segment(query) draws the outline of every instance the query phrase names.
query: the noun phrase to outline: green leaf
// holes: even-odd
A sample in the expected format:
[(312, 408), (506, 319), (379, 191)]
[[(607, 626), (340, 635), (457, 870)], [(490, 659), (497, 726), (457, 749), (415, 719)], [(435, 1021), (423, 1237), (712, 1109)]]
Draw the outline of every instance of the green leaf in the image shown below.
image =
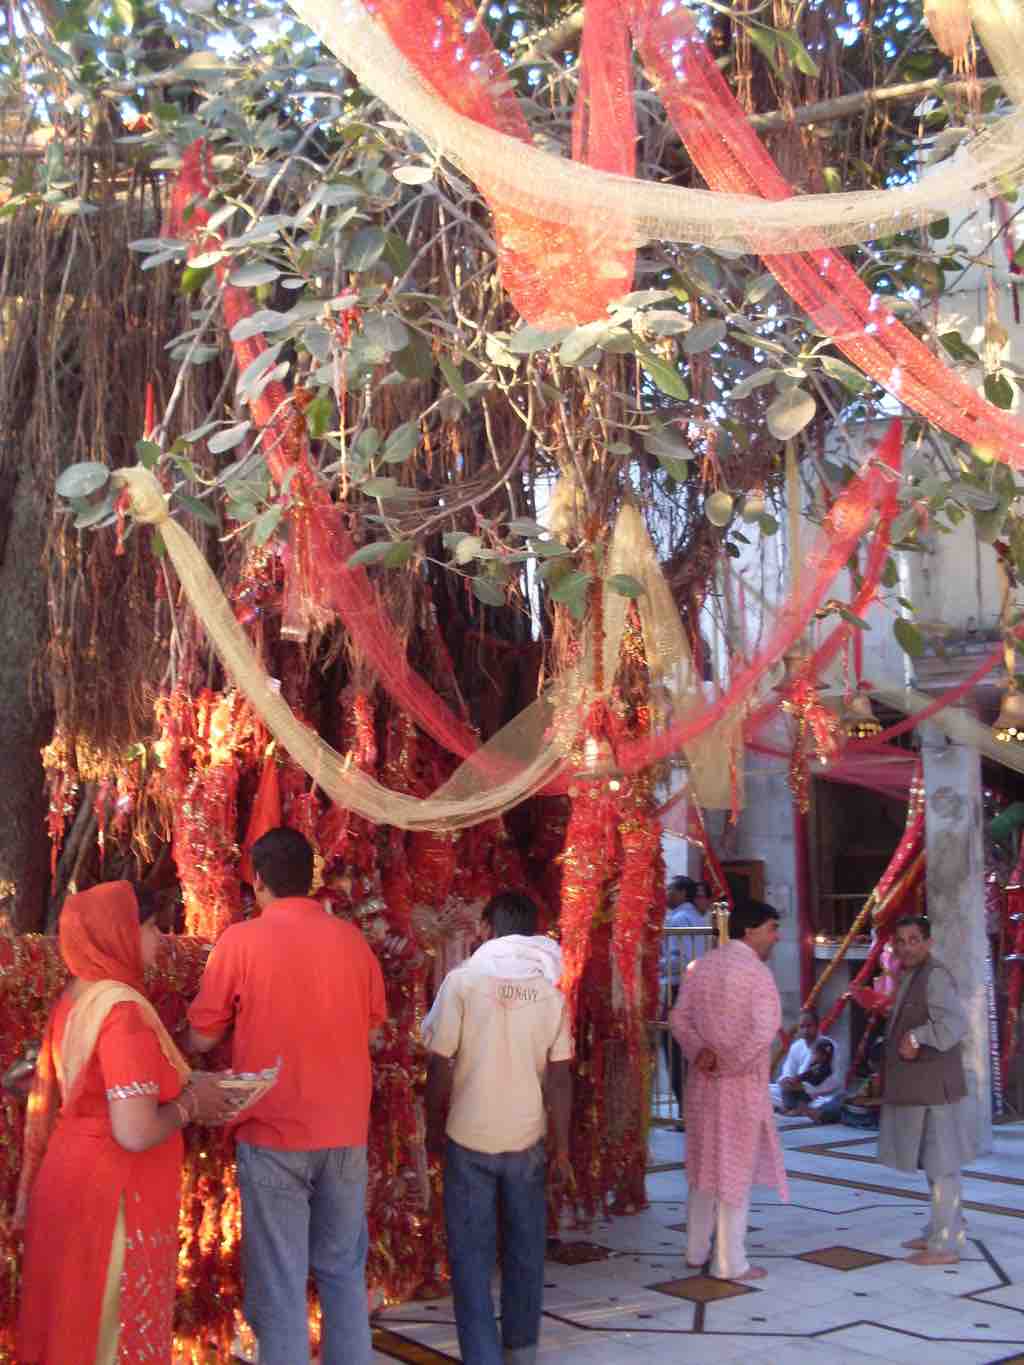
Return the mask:
[(684, 483), (689, 477), (690, 467), (688, 462), (677, 457), (662, 453), (656, 453), (656, 457), (661, 467), (668, 473), (670, 477), (678, 483)]
[(570, 366), (574, 365), (596, 345), (602, 336), (609, 328), (609, 322), (602, 319), (574, 328), (563, 340), (559, 349), (559, 360), (563, 365)]
[(527, 537), (539, 537), (545, 534), (545, 528), (541, 527), (536, 521), (524, 518), (519, 518), (505, 523), (512, 534)]
[(939, 341), (955, 361), (959, 362), (968, 361), (975, 364), (980, 363), (980, 357), (974, 349), (964, 342), (958, 331), (954, 331), (939, 335)]
[(899, 572), (897, 564), (892, 558), (888, 558), (884, 567), (881, 578), (882, 585), (890, 589), (898, 585), (899, 578)]
[(775, 36), (792, 63), (802, 74), (813, 77), (818, 76), (818, 67), (798, 36), (791, 31), (777, 30)]
[(347, 561), (348, 566), (352, 567), (363, 565), (381, 563), (392, 550), (394, 542), (388, 540), (371, 542), (361, 547), (350, 556)]
[(676, 368), (661, 360), (645, 348), (637, 344), (635, 348), (644, 371), (659, 390), (668, 396), (684, 401), (690, 396), (686, 382)]
[(202, 253), (190, 259), (188, 263), (189, 268), (198, 271), (208, 269), (217, 264), (228, 256), (229, 252), (219, 249), (213, 249)]
[(785, 441), (790, 440), (806, 427), (814, 418), (817, 406), (813, 395), (797, 385), (782, 392), (772, 403), (766, 411), (766, 419), (769, 430), (778, 440)]
[(530, 355), (542, 350), (552, 349), (563, 341), (571, 329), (564, 328), (553, 330), (548, 330), (530, 325), (526, 325), (511, 334), (508, 344), (509, 351), (515, 355)]
[(415, 541), (398, 541), (392, 543), (388, 552), (381, 558), (380, 562), (385, 568), (399, 567), (409, 561), (415, 553)]
[(981, 543), (992, 544), (1001, 536), (1008, 513), (1008, 508), (1005, 501), (1001, 501), (998, 507), (989, 511), (975, 511), (973, 514), (976, 534)]
[(613, 574), (606, 581), (606, 586), (614, 592), (632, 599), (639, 597), (646, 591), (642, 583), (632, 575), (626, 574)]
[(460, 565), (465, 565), (476, 559), (482, 547), (482, 541), (480, 537), (473, 535), (466, 535), (461, 537), (458, 543), (454, 548), (454, 562)]
[(370, 460), (375, 456), (381, 445), (381, 435), (377, 428), (371, 426), (365, 428), (359, 435), (354, 443), (354, 450), (359, 457), (364, 460)]
[(408, 185), (422, 185), (433, 179), (434, 172), (432, 167), (423, 165), (407, 164), (393, 169), (392, 174), (399, 182)]
[(370, 479), (360, 485), (360, 489), (365, 495), (381, 499), (391, 497), (397, 489), (397, 483), (395, 479), (390, 477), (379, 477)]
[(854, 613), (846, 607), (840, 606), (838, 609), (838, 615), (846, 622), (855, 626), (859, 629), (865, 631), (870, 630), (870, 626), (868, 622)]
[(996, 406), (1004, 410), (1012, 407), (1014, 395), (1013, 388), (1003, 373), (985, 375), (984, 388), (985, 396)]
[(207, 442), (208, 449), (211, 454), (219, 454), (231, 449), (240, 444), (252, 426), (251, 422), (247, 420), (233, 425), (210, 437)]
[(370, 270), (380, 260), (387, 243), (386, 235), (380, 228), (373, 226), (366, 226), (361, 228), (354, 234), (345, 257), (345, 267), (355, 272)]
[(160, 447), (150, 440), (143, 439), (136, 442), (135, 449), (140, 463), (147, 469), (153, 469), (160, 461), (162, 454)]
[(822, 368), (833, 378), (838, 379), (851, 393), (858, 394), (864, 391), (869, 385), (869, 381), (863, 373), (845, 362), (836, 358), (827, 356), (822, 358)]
[(644, 448), (657, 458), (667, 457), (676, 461), (687, 461), (695, 458), (694, 453), (675, 426), (671, 424), (653, 426), (644, 436)]
[(758, 526), (764, 536), (771, 536), (777, 533), (779, 529), (779, 523), (776, 518), (766, 512), (758, 517)]
[(528, 543), (531, 551), (538, 555), (538, 557), (547, 560), (552, 560), (568, 556), (573, 552), (561, 542), (555, 539), (531, 539)]
[(440, 354), (437, 359), (447, 384), (457, 398), (466, 405), (469, 401), (467, 391), (461, 373), (454, 363), (447, 356)]
[(220, 530), (220, 519), (216, 510), (207, 502), (182, 493), (177, 493), (176, 498), (178, 505), (203, 523), (216, 529)]
[(478, 576), (471, 579), (472, 590), (477, 599), (486, 605), (498, 607), (505, 605), (506, 600), (504, 587), (490, 578), (483, 576)]
[(251, 538), (254, 544), (262, 545), (273, 535), (283, 515), (283, 507), (278, 502), (264, 510), (252, 525)]
[(187, 264), (183, 270), (180, 283), (180, 291), (183, 295), (187, 296), (197, 291), (212, 272), (212, 268), (197, 268), (191, 264)]
[(388, 464), (400, 464), (407, 460), (418, 448), (420, 441), (420, 432), (418, 422), (409, 421), (394, 429), (386, 439), (382, 455), (383, 461)]
[(907, 654), (914, 658), (920, 657), (924, 653), (925, 645), (924, 639), (917, 627), (904, 618), (896, 618), (893, 623), (893, 632), (898, 643)]
[(330, 427), (334, 412), (334, 405), (330, 391), (325, 387), (320, 389), (316, 397), (305, 408), (305, 418), (309, 434), (312, 439), (320, 439)]
[(249, 288), (270, 283), (278, 279), (282, 272), (278, 267), (265, 262), (256, 261), (243, 265), (231, 271), (229, 278), (229, 284), (242, 288)]
[(906, 509), (897, 516), (893, 522), (891, 530), (891, 540), (897, 544), (903, 541), (917, 528), (919, 517), (918, 511), (914, 506)]
[(114, 520), (115, 514), (113, 497), (109, 494), (95, 506), (87, 506), (76, 514), (73, 523), (75, 529), (97, 528), (101, 525)]
[(745, 300), (752, 304), (757, 304), (763, 301), (776, 287), (775, 276), (768, 271), (747, 281), (744, 292)]
[(727, 331), (726, 324), (721, 319), (712, 318), (698, 324), (686, 333), (683, 339), (683, 350), (688, 355), (695, 355), (705, 353), (721, 342), (725, 338)]
[(97, 493), (106, 486), (110, 476), (109, 466), (93, 461), (73, 463), (56, 480), (55, 491), (58, 496), (67, 499), (87, 498)]
[(747, 28), (750, 41), (768, 61), (774, 71), (778, 72), (777, 42), (779, 35), (776, 31), (764, 28), (754, 23), (748, 23)]
[(428, 380), (434, 375), (434, 357), (429, 343), (419, 333), (410, 333), (409, 342), (403, 349), (394, 353), (392, 359), (397, 370), (405, 379), (416, 380)]
[(113, 9), (114, 13), (126, 32), (131, 33), (134, 27), (135, 15), (132, 0), (113, 0)]
[(578, 596), (586, 597), (592, 580), (591, 574), (583, 571), (575, 571), (566, 575), (551, 592), (552, 600), (565, 603)]

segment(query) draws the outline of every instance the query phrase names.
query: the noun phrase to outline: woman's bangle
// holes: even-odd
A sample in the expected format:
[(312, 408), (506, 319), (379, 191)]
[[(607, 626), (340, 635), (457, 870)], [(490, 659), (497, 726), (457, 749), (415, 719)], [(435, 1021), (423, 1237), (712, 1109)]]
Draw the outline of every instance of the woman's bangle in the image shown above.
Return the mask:
[(187, 1113), (189, 1122), (194, 1121), (198, 1113), (199, 1105), (198, 1097), (195, 1091), (190, 1086), (186, 1086), (182, 1091), (179, 1098)]
[(191, 1120), (189, 1113), (185, 1105), (180, 1098), (176, 1098), (171, 1102), (176, 1110), (181, 1121), (182, 1128), (188, 1125)]

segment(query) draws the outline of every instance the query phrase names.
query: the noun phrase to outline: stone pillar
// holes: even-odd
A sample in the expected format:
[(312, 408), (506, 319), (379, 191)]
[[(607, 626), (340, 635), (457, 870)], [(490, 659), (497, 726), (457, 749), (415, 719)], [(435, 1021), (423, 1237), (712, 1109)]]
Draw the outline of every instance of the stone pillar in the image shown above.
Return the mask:
[(968, 1019), (969, 1032), (963, 1050), (972, 1127), (980, 1154), (992, 1150), (992, 1133), (988, 1009), (986, 987), (986, 957), (988, 946), (985, 928), (984, 876), (980, 755), (974, 749), (949, 741), (934, 725), (922, 725), (922, 751), (926, 807), (927, 901), (935, 955), (948, 966), (956, 978)]

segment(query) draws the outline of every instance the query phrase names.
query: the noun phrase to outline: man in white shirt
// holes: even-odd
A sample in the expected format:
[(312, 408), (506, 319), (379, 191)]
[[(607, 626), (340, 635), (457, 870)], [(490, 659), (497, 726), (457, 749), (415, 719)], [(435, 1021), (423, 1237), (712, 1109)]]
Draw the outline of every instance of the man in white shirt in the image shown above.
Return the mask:
[(813, 1117), (814, 1111), (831, 1102), (841, 1088), (842, 1072), (838, 1051), (833, 1042), (832, 1073), (819, 1084), (799, 1079), (812, 1065), (816, 1043), (819, 1037), (819, 1018), (815, 1010), (809, 1009), (801, 1012), (798, 1027), (798, 1035), (791, 1045), (781, 1066), (777, 1080), (768, 1086), (774, 1108), (779, 1112), (802, 1113), (805, 1107)]
[[(550, 1113), (554, 1139), (553, 1177), (560, 1182), (571, 1179), (568, 1146), (572, 1044), (567, 1005), (558, 985), (563, 971), (559, 944), (536, 933), (538, 910), (528, 896), (507, 890), (494, 897), (483, 912), (492, 936), (463, 964), (446, 975), (422, 1030), (430, 1054), (426, 1097), (428, 1146), (437, 1151), (444, 1145), (444, 1205), (456, 1321), (462, 1359), (474, 1365), (531, 1365), (536, 1358), (542, 1303), (546, 1233), (546, 1106)], [(491, 1299), (491, 1280), (495, 1265), (499, 1213), (503, 1248), (500, 1339)]]

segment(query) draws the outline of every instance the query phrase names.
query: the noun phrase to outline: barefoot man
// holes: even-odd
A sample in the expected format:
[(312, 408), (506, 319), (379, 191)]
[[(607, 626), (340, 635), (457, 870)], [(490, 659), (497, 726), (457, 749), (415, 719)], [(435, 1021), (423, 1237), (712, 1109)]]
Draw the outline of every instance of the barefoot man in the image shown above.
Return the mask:
[(730, 942), (703, 956), (688, 974), (687, 982), (670, 1017), (670, 1025), (691, 1066), (685, 1092), (688, 1196), (687, 1227), (687, 1263), (695, 1269), (708, 1261), (714, 1232), (714, 1253), (709, 1272), (717, 1278), (739, 1280), (761, 1279), (767, 1272), (748, 1263), (745, 1246), (751, 1187), (755, 1183), (775, 1186), (783, 1199), (788, 1197), (781, 1151), (768, 1091), (771, 1049), (781, 1024), (780, 997), (767, 962), (779, 937), (779, 914), (771, 906), (753, 901), (735, 906), (729, 917)]
[(960, 1046), (967, 1032), (967, 1022), (951, 971), (932, 955), (929, 921), (923, 915), (900, 918), (895, 927), (894, 951), (904, 970), (887, 1031), (878, 1155), (881, 1162), (906, 1173), (924, 1169), (931, 1191), (931, 1217), (923, 1235), (902, 1244), (917, 1253), (908, 1258), (916, 1266), (947, 1265), (958, 1263), (965, 1236), (961, 1205), (961, 1168), (973, 1156), (964, 1121), (962, 1100), (967, 1094)]

